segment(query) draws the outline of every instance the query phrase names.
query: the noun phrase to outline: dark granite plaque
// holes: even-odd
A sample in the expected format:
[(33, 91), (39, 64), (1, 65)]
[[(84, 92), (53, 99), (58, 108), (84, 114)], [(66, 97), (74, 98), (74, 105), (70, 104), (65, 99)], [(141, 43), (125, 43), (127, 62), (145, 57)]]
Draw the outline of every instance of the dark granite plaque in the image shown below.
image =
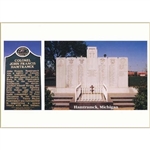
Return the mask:
[(41, 80), (40, 71), (41, 73), (40, 64), (40, 57), (35, 55), (26, 47), (20, 47), (10, 56), (5, 58), (5, 85), (5, 110), (40, 110), (41, 108)]

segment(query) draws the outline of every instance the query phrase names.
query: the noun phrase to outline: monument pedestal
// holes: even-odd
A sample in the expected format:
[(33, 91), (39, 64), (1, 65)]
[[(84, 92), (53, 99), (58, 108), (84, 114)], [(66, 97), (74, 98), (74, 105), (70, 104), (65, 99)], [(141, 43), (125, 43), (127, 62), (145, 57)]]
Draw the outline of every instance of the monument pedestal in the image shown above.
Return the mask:
[(75, 88), (56, 88), (56, 93), (75, 93)]
[[(137, 89), (136, 89), (132, 87), (128, 87), (126, 88), (109, 88), (108, 90), (108, 94), (111, 93), (136, 93), (134, 94), (138, 93)], [(75, 93), (75, 88), (63, 88), (49, 87), (48, 89), (52, 91), (54, 93), (61, 93), (66, 94), (64, 93), (68, 94), (71, 93)]]
[(129, 93), (130, 91), (131, 90), (127, 87), (125, 88), (108, 88), (108, 93)]

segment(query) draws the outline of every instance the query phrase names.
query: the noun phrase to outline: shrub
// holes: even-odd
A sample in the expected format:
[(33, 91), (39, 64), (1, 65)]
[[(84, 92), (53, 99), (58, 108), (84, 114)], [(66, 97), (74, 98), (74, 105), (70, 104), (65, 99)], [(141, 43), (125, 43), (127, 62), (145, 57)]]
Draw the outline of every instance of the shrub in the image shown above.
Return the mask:
[(55, 105), (54, 105), (52, 101), (53, 101), (53, 99), (54, 93), (53, 93), (45, 87), (45, 110), (52, 110)]
[(133, 109), (138, 110), (146, 110), (147, 108), (147, 85), (145, 86), (139, 86), (138, 89), (138, 93), (133, 100), (134, 104), (135, 104), (135, 108)]

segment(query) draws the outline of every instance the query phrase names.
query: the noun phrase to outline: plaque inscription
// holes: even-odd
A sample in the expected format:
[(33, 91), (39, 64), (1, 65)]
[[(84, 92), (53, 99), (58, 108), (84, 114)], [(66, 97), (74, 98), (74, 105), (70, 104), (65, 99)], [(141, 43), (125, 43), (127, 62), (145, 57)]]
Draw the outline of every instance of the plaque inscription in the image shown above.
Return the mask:
[(29, 49), (25, 47), (19, 47), (14, 54), (9, 57), (6, 57), (5, 78), (5, 110), (40, 110), (41, 108), (41, 88), (40, 69), (40, 57), (36, 56), (35, 55), (31, 53)]

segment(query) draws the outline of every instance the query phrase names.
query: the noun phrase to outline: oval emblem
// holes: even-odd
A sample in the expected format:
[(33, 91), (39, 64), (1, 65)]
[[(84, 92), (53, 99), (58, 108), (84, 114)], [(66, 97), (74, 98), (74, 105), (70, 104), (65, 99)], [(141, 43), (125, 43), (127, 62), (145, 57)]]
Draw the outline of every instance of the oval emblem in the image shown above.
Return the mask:
[(19, 47), (16, 52), (18, 55), (18, 56), (25, 57), (29, 54), (29, 49), (25, 47)]

